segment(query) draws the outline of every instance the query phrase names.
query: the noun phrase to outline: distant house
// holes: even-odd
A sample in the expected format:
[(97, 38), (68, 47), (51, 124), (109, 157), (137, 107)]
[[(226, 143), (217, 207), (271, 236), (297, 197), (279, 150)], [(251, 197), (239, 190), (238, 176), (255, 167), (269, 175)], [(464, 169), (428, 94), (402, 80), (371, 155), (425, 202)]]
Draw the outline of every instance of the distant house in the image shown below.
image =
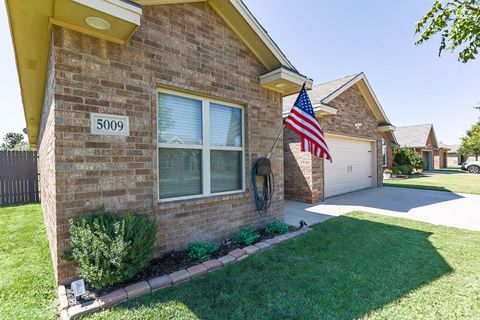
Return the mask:
[[(391, 134), (395, 127), (391, 125), (364, 73), (360, 73), (314, 86), (309, 93), (314, 110), (323, 128), (333, 161), (325, 161), (312, 157), (309, 153), (301, 152), (299, 136), (287, 128), (284, 132), (284, 190), (285, 198), (295, 200), (309, 202), (316, 202), (332, 196), (365, 188), (382, 186), (383, 178), (383, 169), (392, 163), (391, 145), (395, 143), (395, 137)], [(284, 117), (286, 117), (295, 101), (296, 95), (283, 98)]]
[(447, 154), (448, 148), (444, 147), (439, 147), (434, 128), (432, 124), (421, 124), (419, 125), (414, 125), (399, 127), (396, 128), (394, 134), (400, 147), (408, 147), (413, 149), (422, 156), (424, 163), (424, 170), (433, 170), (447, 167)]
[(458, 153), (458, 149), (460, 148), (460, 145), (440, 145), (443, 147), (448, 149), (447, 154), (447, 166), (456, 166), (461, 164), (464, 162), (468, 162), (475, 161), (475, 157), (473, 156), (465, 157)]

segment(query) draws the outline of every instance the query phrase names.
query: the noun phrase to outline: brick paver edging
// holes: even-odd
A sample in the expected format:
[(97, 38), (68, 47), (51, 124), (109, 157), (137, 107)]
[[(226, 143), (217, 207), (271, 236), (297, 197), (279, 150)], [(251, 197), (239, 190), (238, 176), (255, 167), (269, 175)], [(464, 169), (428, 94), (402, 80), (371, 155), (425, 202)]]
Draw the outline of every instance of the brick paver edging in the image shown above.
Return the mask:
[(302, 228), (302, 229), (259, 242), (241, 249), (236, 249), (221, 258), (209, 260), (186, 269), (179, 270), (168, 275), (164, 275), (145, 281), (141, 281), (116, 290), (94, 300), (76, 306), (68, 307), (68, 301), (66, 293), (65, 286), (60, 285), (57, 292), (61, 319), (66, 320), (74, 319), (80, 316), (99, 311), (138, 297), (175, 285), (186, 282), (210, 272), (221, 269), (228, 264), (243, 260), (252, 255), (271, 248), (278, 244), (296, 237), (311, 230), (310, 228)]

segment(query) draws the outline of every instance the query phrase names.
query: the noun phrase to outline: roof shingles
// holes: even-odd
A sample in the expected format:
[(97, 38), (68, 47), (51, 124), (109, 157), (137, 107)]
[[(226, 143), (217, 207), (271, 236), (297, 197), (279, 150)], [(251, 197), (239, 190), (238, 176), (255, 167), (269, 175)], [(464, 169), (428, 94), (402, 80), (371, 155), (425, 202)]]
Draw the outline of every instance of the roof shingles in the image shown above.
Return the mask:
[[(312, 103), (312, 105), (320, 104), (324, 100), (331, 95), (348, 83), (360, 74), (355, 74), (341, 78), (331, 81), (323, 83), (313, 86), (312, 90), (308, 91), (309, 96)], [(284, 114), (288, 113), (291, 109), (298, 95), (299, 94), (294, 94), (283, 98), (283, 110)]]
[(420, 125), (413, 125), (409, 126), (397, 127), (394, 133), (399, 145), (402, 147), (410, 147), (414, 148), (419, 147), (417, 148), (426, 147), (428, 139), (430, 133), (433, 128), (433, 124), (422, 124)]

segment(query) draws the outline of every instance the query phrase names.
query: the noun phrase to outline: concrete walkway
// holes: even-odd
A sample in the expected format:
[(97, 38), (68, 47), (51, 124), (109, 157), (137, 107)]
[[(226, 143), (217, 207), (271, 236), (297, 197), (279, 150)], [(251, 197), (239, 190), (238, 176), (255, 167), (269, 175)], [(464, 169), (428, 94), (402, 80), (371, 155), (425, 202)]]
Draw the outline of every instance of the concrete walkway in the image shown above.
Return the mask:
[(480, 195), (463, 194), (426, 190), (390, 187), (385, 187), (374, 189), (368, 189), (330, 198), (318, 204), (309, 204), (287, 200), (285, 204), (285, 221), (292, 225), (298, 225), (299, 220), (304, 220), (310, 225), (353, 211), (361, 211), (411, 219), (430, 223), (480, 231)]

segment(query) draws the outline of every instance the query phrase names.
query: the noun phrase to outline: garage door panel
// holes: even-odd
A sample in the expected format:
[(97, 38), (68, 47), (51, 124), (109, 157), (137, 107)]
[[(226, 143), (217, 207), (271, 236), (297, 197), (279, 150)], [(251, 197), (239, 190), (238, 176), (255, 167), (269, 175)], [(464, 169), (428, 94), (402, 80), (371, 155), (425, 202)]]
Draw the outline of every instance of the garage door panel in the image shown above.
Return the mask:
[(373, 164), (372, 147), (372, 143), (368, 141), (353, 140), (329, 137), (328, 141), (333, 162), (325, 161), (325, 197), (328, 197), (344, 193), (371, 187), (373, 182), (372, 175)]

